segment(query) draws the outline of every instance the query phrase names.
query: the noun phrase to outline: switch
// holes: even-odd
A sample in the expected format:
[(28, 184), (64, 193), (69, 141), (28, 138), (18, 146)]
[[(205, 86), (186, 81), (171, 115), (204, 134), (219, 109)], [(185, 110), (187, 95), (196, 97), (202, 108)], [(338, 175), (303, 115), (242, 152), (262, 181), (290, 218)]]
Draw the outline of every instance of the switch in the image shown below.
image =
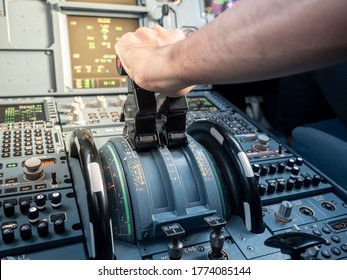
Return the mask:
[(183, 250), (183, 244), (179, 237), (183, 236), (185, 234), (185, 230), (182, 228), (180, 224), (176, 223), (172, 224), (168, 225), (162, 226), (162, 230), (163, 230), (167, 237), (171, 238), (171, 239), (168, 245), (168, 251), (169, 259), (172, 260), (179, 260), (182, 258)]
[(214, 216), (205, 217), (204, 219), (213, 230), (210, 235), (211, 252), (212, 253), (208, 255), (211, 260), (216, 260), (227, 259), (227, 255), (223, 252), (223, 247), (225, 239), (225, 236), (223, 230), (222, 232), (222, 228), (226, 225), (226, 221), (222, 218), (216, 215), (212, 215)]

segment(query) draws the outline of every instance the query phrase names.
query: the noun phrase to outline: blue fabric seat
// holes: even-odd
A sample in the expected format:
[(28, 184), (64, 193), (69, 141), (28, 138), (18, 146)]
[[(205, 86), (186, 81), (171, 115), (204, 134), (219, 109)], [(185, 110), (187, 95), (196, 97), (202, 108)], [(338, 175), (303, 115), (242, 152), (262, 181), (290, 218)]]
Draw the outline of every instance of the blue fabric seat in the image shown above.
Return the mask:
[(292, 148), (306, 160), (316, 167), (342, 187), (347, 190), (347, 127), (338, 119), (330, 119), (332, 120), (321, 121), (297, 127), (292, 132), (293, 145)]

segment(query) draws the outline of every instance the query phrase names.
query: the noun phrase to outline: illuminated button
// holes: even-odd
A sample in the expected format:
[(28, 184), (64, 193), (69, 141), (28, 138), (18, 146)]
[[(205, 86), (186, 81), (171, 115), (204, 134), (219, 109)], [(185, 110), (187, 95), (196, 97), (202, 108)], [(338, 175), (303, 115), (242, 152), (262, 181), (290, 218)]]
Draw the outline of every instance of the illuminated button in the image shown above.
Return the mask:
[(45, 184), (37, 184), (39, 185), (35, 185), (35, 189), (43, 189), (47, 188), (47, 185)]
[(32, 190), (32, 186), (21, 186), (20, 189), (20, 191), (27, 191)]
[(18, 181), (18, 179), (16, 178), (8, 178), (10, 179), (6, 179), (5, 182), (5, 183), (9, 183), (9, 184), (13, 183), (17, 183)]

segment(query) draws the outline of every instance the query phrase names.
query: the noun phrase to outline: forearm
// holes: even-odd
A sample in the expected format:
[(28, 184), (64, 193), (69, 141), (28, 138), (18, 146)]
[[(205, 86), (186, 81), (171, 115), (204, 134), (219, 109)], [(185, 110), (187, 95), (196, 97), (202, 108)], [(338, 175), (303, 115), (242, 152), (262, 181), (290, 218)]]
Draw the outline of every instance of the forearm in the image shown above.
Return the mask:
[(173, 75), (178, 77), (183, 85), (209, 83), (234, 83), (271, 78), (309, 70), (337, 62), (347, 58), (347, 1), (343, 0), (325, 1), (316, 1), (312, 0), (296, 1), (271, 0), (259, 1), (243, 0), (221, 15), (215, 20), (188, 38), (169, 47), (171, 69), (179, 71)]

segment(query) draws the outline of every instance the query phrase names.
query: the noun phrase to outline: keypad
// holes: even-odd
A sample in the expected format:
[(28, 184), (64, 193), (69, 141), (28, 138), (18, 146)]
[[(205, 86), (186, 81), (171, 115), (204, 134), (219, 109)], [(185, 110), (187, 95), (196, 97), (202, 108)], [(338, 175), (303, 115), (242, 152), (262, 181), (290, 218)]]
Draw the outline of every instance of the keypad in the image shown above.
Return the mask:
[(34, 123), (12, 123), (0, 124), (0, 132), (1, 154), (1, 158), (6, 158), (28, 156), (47, 154), (55, 153), (54, 143), (53, 126), (52, 122), (36, 122)]

